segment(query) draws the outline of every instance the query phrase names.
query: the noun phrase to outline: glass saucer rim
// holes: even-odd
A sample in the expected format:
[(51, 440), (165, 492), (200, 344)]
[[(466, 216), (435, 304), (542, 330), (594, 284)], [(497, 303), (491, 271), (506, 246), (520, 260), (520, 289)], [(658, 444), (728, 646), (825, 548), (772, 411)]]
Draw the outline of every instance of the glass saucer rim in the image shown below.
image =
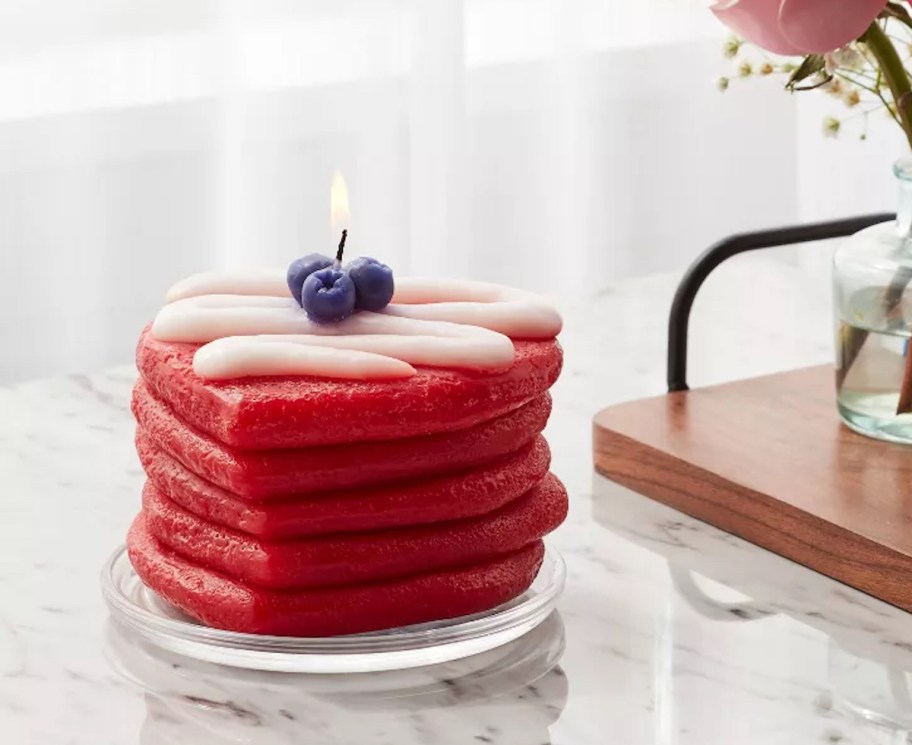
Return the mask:
[(440, 621), (358, 634), (327, 637), (296, 637), (252, 634), (214, 628), (192, 622), (160, 615), (138, 604), (124, 593), (121, 587), (124, 580), (116, 578), (115, 573), (124, 562), (129, 576), (142, 583), (128, 559), (126, 544), (120, 544), (103, 564), (100, 577), (103, 598), (114, 618), (154, 642), (160, 638), (168, 647), (175, 641), (234, 651), (269, 655), (344, 656), (380, 655), (407, 651), (414, 652), (439, 648), (506, 632), (534, 620), (533, 627), (549, 615), (563, 591), (566, 580), (566, 564), (561, 553), (546, 544), (544, 557), (536, 582), (544, 571), (550, 569), (550, 580), (545, 588), (526, 598), (478, 614)]

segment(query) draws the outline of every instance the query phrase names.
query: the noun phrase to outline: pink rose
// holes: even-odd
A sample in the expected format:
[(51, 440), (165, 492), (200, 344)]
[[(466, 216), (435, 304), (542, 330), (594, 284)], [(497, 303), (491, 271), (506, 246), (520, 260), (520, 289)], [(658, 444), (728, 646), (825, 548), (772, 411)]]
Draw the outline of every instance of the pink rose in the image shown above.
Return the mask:
[(739, 36), (756, 45), (774, 53), (786, 55), (799, 55), (828, 52), (839, 48), (860, 37), (886, 5), (887, 0), (718, 0), (711, 9), (720, 20)]

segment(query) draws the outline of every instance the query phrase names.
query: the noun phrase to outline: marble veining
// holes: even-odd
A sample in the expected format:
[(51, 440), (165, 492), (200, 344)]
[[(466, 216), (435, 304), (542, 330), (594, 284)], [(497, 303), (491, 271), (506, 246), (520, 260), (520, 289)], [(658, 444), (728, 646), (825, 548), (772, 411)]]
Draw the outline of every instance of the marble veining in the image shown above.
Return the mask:
[[(557, 614), (532, 635), (481, 657), (412, 671), (366, 676), (287, 676), (224, 669), (157, 652), (110, 624), (98, 588), (98, 572), (137, 510), (142, 475), (133, 450), (129, 395), (135, 372), (129, 367), (0, 389), (0, 696), (0, 743), (15, 745), (170, 745), (322, 743), (333, 744), (491, 743), (497, 745), (595, 745), (602, 742), (701, 745), (744, 743), (900, 743), (912, 725), (908, 670), (912, 670), (911, 616), (592, 475), (589, 420), (597, 407), (663, 391), (666, 310), (677, 278), (657, 276), (606, 287), (603, 293), (564, 304), (566, 372), (554, 390), (555, 412), (548, 431), (556, 472), (568, 483), (572, 504), (568, 521), (551, 539), (568, 561), (568, 583)], [(691, 379), (700, 384), (830, 360), (831, 330), (825, 277), (813, 279), (786, 262), (755, 257), (724, 266), (698, 297), (692, 324)]]

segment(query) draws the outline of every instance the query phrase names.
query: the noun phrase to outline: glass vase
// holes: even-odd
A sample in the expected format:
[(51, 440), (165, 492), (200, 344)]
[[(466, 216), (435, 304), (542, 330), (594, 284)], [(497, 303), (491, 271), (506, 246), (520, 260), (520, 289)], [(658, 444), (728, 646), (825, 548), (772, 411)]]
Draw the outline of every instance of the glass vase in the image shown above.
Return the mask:
[(912, 276), (912, 158), (897, 161), (893, 169), (898, 183), (899, 201), (896, 222), (883, 223), (864, 229), (844, 242), (835, 252), (833, 269), (836, 328), (836, 381), (838, 410), (845, 424), (857, 432), (879, 439), (912, 444), (912, 356), (908, 353), (912, 334)]

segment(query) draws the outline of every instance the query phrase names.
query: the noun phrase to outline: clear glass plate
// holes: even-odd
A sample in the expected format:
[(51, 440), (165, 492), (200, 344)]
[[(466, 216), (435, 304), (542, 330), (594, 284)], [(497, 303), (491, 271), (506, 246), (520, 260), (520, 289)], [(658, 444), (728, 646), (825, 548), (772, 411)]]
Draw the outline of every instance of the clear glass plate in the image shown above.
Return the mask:
[(565, 631), (559, 612), (555, 610), (537, 627), (519, 638), (483, 653), (441, 664), (400, 670), (340, 675), (289, 675), (267, 671), (231, 668), (182, 656), (160, 648), (110, 617), (105, 629), (104, 654), (109, 663), (124, 679), (148, 693), (197, 705), (214, 700), (227, 699), (256, 709), (255, 700), (265, 696), (277, 701), (284, 699), (302, 702), (309, 696), (337, 702), (345, 707), (420, 708), (441, 705), (452, 700), (454, 684), (459, 686), (459, 703), (483, 702), (525, 687), (545, 676), (558, 664), (565, 647)]
[(207, 662), (256, 670), (316, 673), (360, 673), (403, 669), (452, 661), (493, 649), (520, 637), (540, 624), (554, 608), (565, 582), (565, 567), (562, 557), (550, 547), (546, 551), (542, 566), (530, 589), (517, 599), (481, 614), (364, 634), (319, 638), (284, 637), (240, 633), (206, 627), (165, 602), (143, 584), (130, 564), (125, 547), (121, 545), (104, 565), (101, 578), (102, 591), (113, 618), (161, 649)]
[(414, 743), (416, 722), (428, 743), (479, 743), (491, 738), (491, 732), (508, 733), (509, 743), (551, 743), (547, 729), (559, 719), (567, 703), (568, 680), (558, 665), (564, 648), (564, 627), (556, 609), (536, 628), (509, 643), (483, 653), (445, 663), (400, 670), (339, 675), (292, 674), (234, 668), (196, 660), (161, 649), (110, 617), (106, 626), (104, 652), (109, 664), (124, 680), (144, 693), (146, 713), (140, 736), (141, 745), (241, 745), (298, 745), (304, 741), (343, 743)]

